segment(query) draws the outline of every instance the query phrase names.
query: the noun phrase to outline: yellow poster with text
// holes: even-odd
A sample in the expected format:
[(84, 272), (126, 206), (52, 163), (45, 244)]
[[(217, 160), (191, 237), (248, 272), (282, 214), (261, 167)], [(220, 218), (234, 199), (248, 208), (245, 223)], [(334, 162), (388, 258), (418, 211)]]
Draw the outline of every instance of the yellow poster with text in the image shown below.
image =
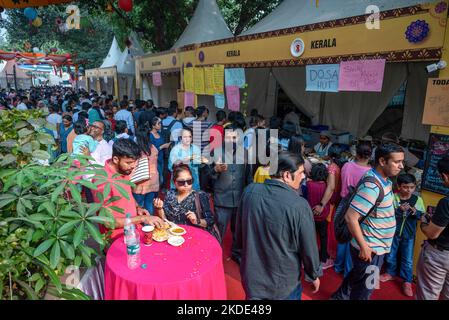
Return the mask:
[(223, 65), (215, 65), (213, 69), (214, 69), (214, 94), (224, 94), (224, 74), (225, 66)]
[(215, 92), (214, 79), (214, 68), (212, 67), (206, 67), (205, 69), (204, 67), (205, 83), (205, 94), (207, 95), (211, 95), (213, 96)]
[(184, 87), (185, 91), (190, 92), (195, 92), (194, 81), (194, 68), (184, 68)]
[(205, 95), (205, 85), (204, 68), (194, 68), (194, 79), (195, 93), (199, 95)]

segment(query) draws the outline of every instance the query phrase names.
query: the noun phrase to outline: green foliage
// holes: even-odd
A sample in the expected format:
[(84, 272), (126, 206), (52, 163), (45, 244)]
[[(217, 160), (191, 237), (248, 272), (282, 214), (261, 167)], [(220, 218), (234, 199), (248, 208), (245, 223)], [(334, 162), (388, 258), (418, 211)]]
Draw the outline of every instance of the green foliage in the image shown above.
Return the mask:
[[(107, 175), (103, 170), (96, 167), (88, 166), (88, 157), (79, 157), (80, 169), (73, 165), (73, 158), (64, 154), (48, 166), (33, 160), (34, 155), (21, 151), (23, 140), (33, 135), (33, 141), (39, 141), (39, 146), (47, 146), (41, 143), (54, 141), (41, 132), (44, 121), (40, 121), (33, 111), (17, 112), (12, 110), (2, 113), (0, 127), (7, 128), (2, 134), (1, 150), (3, 159), (0, 170), (0, 299), (42, 299), (50, 285), (50, 292), (56, 293), (61, 297), (71, 299), (86, 299), (86, 296), (76, 290), (69, 290), (59, 280), (68, 266), (91, 266), (98, 253), (84, 244), (87, 239), (92, 237), (100, 246), (102, 251), (108, 239), (98, 231), (97, 223), (114, 227), (114, 220), (110, 209), (102, 208), (102, 204), (88, 204), (80, 195), (81, 182), (95, 190), (101, 184), (108, 184)], [(14, 153), (15, 161), (4, 161), (12, 154), (6, 154), (7, 149)], [(87, 183), (82, 179), (86, 175), (91, 175), (94, 183)], [(108, 197), (111, 189), (109, 185), (102, 196)]]

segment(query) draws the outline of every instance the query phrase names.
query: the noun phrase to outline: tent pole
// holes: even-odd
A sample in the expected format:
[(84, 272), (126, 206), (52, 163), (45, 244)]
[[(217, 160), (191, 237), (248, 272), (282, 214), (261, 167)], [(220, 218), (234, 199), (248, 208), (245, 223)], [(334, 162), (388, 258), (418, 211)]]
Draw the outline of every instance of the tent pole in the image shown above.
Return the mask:
[(13, 72), (14, 80), (15, 90), (18, 90), (17, 86), (17, 82), (16, 69), (16, 65), (14, 65), (13, 68)]

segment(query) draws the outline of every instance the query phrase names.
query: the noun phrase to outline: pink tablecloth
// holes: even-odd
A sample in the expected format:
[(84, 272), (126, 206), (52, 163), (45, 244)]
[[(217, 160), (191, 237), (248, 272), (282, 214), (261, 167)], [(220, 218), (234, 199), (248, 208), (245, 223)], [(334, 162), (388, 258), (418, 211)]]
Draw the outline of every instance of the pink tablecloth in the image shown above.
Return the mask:
[(122, 237), (114, 242), (107, 253), (105, 272), (105, 300), (226, 300), (226, 288), (222, 257), (222, 249), (217, 240), (207, 232), (195, 227), (184, 226), (188, 232), (184, 235), (185, 243), (179, 247), (173, 247), (166, 242), (160, 243), (153, 241), (152, 246), (146, 247), (141, 242), (141, 264), (148, 264), (146, 269), (140, 268), (133, 270), (128, 269), (126, 247)]

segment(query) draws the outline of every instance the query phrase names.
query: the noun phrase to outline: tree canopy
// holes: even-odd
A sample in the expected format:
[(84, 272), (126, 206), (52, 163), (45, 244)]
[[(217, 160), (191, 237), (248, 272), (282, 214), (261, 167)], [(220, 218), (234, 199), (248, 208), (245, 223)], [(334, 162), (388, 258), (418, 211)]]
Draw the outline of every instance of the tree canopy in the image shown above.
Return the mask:
[[(38, 28), (31, 25), (23, 14), (23, 10), (15, 9), (7, 11), (8, 18), (0, 21), (0, 27), (5, 28), (7, 32), (7, 37), (2, 49), (11, 50), (26, 50), (23, 43), (27, 42), (28, 49), (35, 47), (45, 50), (51, 47), (57, 47), (61, 53), (69, 53), (76, 54), (75, 60), (83, 62), (86, 68), (99, 67), (107, 53), (114, 35), (118, 38), (120, 48), (124, 49), (126, 39), (131, 31), (136, 31), (145, 50), (155, 52), (164, 51), (170, 49), (180, 36), (186, 27), (194, 12), (199, 0), (133, 0), (133, 10), (128, 13), (119, 8), (116, 1), (106, 0), (81, 0), (76, 3), (81, 9), (81, 30), (72, 30), (65, 32), (60, 32), (56, 24), (56, 19), (60, 18), (63, 22), (67, 17), (65, 11), (66, 5), (49, 6), (37, 9), (44, 23)], [(270, 13), (283, 0), (217, 0), (225, 20), (233, 33), (237, 35)]]

